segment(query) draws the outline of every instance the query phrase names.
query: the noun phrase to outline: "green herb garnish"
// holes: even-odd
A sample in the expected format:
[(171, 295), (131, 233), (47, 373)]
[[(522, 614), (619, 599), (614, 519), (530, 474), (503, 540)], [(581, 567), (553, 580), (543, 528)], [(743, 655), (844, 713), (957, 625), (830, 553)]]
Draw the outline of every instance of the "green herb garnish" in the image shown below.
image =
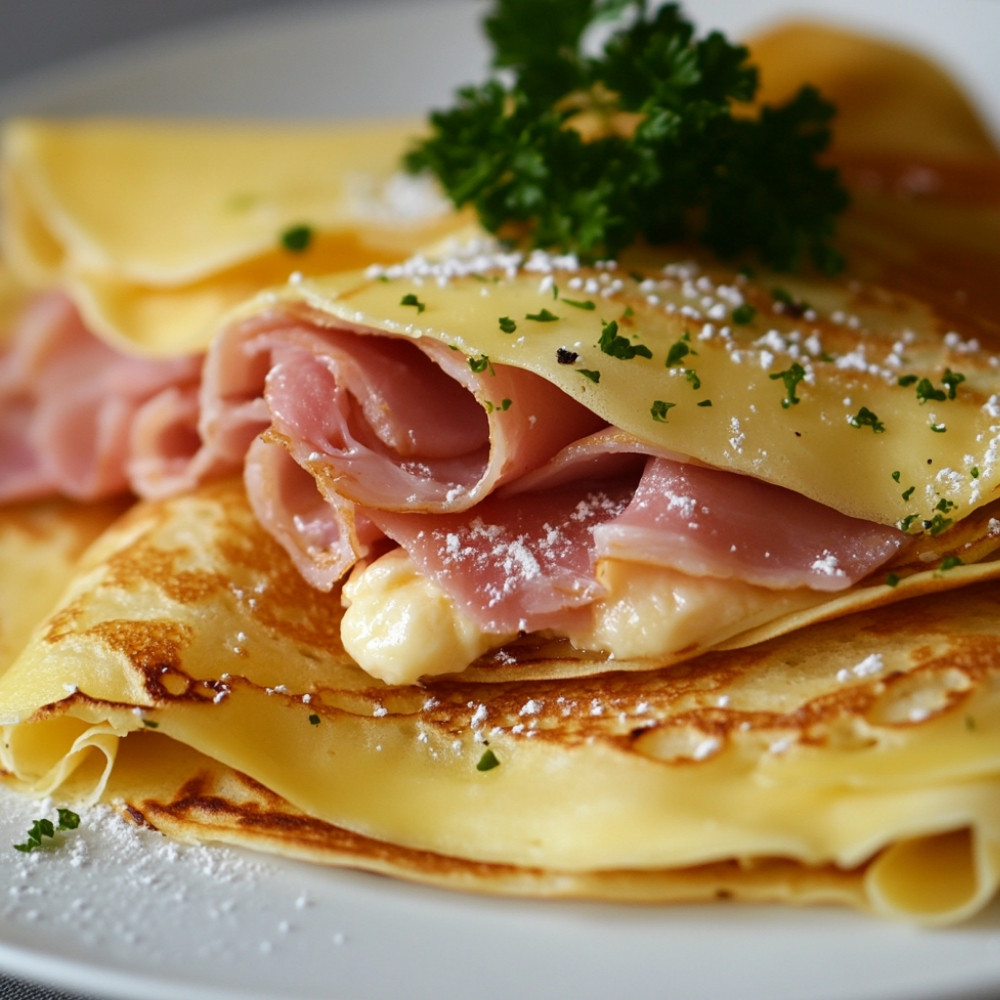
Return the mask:
[(313, 726), (317, 726), (320, 724), (321, 720), (320, 716), (315, 713), (311, 713), (308, 718), (309, 723)]
[(596, 370), (584, 369), (578, 369), (579, 373), (589, 380), (595, 383), (599, 383), (600, 379), (600, 372)]
[(677, 404), (660, 400), (655, 400), (652, 405), (650, 411), (654, 421), (666, 423), (668, 419), (668, 411)]
[(400, 305), (416, 308), (418, 314), (423, 312), (426, 308), (425, 304), (420, 300), (416, 294), (412, 293), (407, 293), (400, 299)]
[(957, 386), (966, 380), (965, 374), (952, 372), (951, 369), (947, 369), (941, 379), (942, 383), (946, 387), (948, 399), (955, 399), (957, 394)]
[(677, 365), (689, 355), (697, 353), (690, 346), (690, 333), (686, 333), (669, 348), (665, 364), (668, 368)]
[(756, 310), (754, 306), (745, 303), (735, 308), (732, 312), (731, 316), (733, 324), (742, 325), (746, 325), (752, 322), (756, 315)]
[(649, 348), (640, 344), (634, 344), (625, 337), (618, 333), (618, 323), (614, 320), (602, 324), (602, 333), (598, 345), (601, 351), (610, 356), (623, 360), (630, 360), (637, 356), (652, 358), (652, 354)]
[(281, 245), (285, 250), (295, 253), (304, 252), (312, 242), (314, 234), (312, 227), (305, 224), (299, 224), (290, 227), (283, 231), (280, 238)]
[(881, 433), (885, 431), (884, 425), (873, 411), (866, 407), (862, 406), (858, 413), (848, 418), (848, 422), (853, 426), (859, 428), (870, 427), (874, 433)]
[(16, 850), (23, 852), (30, 852), (47, 846), (43, 840), (54, 838), (57, 831), (65, 831), (77, 829), (80, 823), (80, 818), (78, 814), (68, 809), (60, 808), (57, 812), (57, 821), (55, 825), (50, 819), (42, 818), (34, 821), (23, 843), (13, 845)]
[(517, 328), (516, 323), (511, 317), (499, 317), (499, 329), (503, 332), (509, 334), (515, 332)]
[(915, 390), (917, 398), (921, 404), (931, 401), (942, 401), (946, 399), (946, 395), (945, 391), (935, 388), (928, 378), (922, 378), (917, 381)]
[(771, 380), (780, 380), (784, 383), (786, 394), (781, 403), (782, 407), (786, 409), (798, 404), (800, 400), (797, 395), (797, 388), (800, 382), (806, 378), (806, 370), (799, 362), (793, 362), (791, 366), (786, 370), (768, 375)]
[(924, 527), (932, 537), (939, 535), (953, 524), (953, 519), (945, 517), (942, 513), (936, 513), (930, 521), (923, 521)]
[(483, 753), (476, 765), (477, 770), (483, 772), (491, 770), (499, 766), (500, 762), (496, 756), (492, 749), (487, 748)]
[(538, 322), (556, 322), (560, 318), (548, 310), (549, 309), (544, 308), (537, 313), (529, 314), (526, 315), (526, 319)]
[(470, 369), (476, 373), (480, 373), (488, 371), (492, 374), (494, 373), (490, 359), (486, 354), (476, 357), (469, 357), (468, 362)]
[[(407, 170), (435, 174), (455, 206), (473, 204), (485, 229), (495, 233), (513, 226), (524, 232), (533, 245), (573, 252), (587, 258), (615, 255), (640, 237), (656, 245), (692, 236), (724, 258), (753, 250), (770, 266), (792, 269), (809, 259), (830, 273), (843, 264), (831, 243), (835, 218), (849, 201), (835, 169), (818, 163), (829, 142), (833, 107), (807, 86), (783, 105), (763, 108), (758, 115), (735, 113), (733, 106), (753, 101), (759, 81), (746, 47), (732, 44), (718, 31), (699, 39), (675, 3), (655, 8), (645, 0), (497, 0), (485, 21), (495, 75), (483, 84), (459, 89), (453, 108), (430, 114), (431, 134), (405, 156)], [(598, 54), (584, 43), (592, 28), (613, 22)]]

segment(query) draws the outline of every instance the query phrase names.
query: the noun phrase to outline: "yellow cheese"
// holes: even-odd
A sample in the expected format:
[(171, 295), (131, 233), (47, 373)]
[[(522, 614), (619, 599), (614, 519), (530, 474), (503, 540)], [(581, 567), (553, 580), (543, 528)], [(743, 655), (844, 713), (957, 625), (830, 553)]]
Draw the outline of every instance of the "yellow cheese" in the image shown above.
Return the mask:
[(341, 639), (345, 649), (367, 673), (390, 684), (413, 684), (422, 677), (459, 672), (487, 651), (510, 640), (516, 636), (483, 632), (434, 581), (420, 574), (404, 549), (394, 549), (369, 564), (357, 567), (342, 589), (346, 607), (341, 623)]
[[(716, 645), (748, 629), (822, 602), (825, 596), (806, 590), (778, 592), (739, 581), (690, 576), (671, 569), (605, 558), (598, 563), (597, 576), (604, 592), (589, 610), (585, 620), (570, 627), (566, 636), (577, 650), (588, 651), (611, 661), (647, 660), (663, 666)], [(481, 629), (433, 580), (422, 575), (404, 550), (394, 549), (369, 564), (357, 566), (342, 590), (346, 608), (341, 623), (341, 638), (345, 651), (370, 675), (391, 684), (410, 684), (431, 676), (460, 673), (482, 655), (515, 639), (517, 634), (499, 634)]]

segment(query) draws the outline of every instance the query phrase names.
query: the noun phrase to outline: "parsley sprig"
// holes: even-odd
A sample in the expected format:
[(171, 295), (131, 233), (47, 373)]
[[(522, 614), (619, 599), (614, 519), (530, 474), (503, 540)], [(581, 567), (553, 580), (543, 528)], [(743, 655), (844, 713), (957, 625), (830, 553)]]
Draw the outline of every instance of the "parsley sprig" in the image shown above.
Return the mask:
[[(574, 252), (586, 258), (613, 256), (640, 238), (656, 244), (694, 236), (724, 258), (755, 251), (767, 265), (794, 269), (810, 259), (828, 273), (838, 269), (842, 261), (831, 245), (835, 218), (848, 201), (835, 170), (817, 162), (829, 142), (833, 108), (808, 86), (784, 105), (763, 108), (757, 116), (733, 114), (733, 105), (754, 100), (758, 73), (748, 62), (748, 50), (714, 31), (700, 40), (675, 3), (652, 10), (646, 0), (498, 0), (484, 25), (493, 47), (494, 76), (481, 85), (459, 89), (453, 108), (431, 112), (431, 135), (411, 150), (404, 161), (409, 171), (434, 173), (456, 206), (473, 204), (488, 231), (522, 230), (535, 246)], [(610, 20), (614, 29), (596, 56), (588, 54), (587, 37), (594, 27)]]

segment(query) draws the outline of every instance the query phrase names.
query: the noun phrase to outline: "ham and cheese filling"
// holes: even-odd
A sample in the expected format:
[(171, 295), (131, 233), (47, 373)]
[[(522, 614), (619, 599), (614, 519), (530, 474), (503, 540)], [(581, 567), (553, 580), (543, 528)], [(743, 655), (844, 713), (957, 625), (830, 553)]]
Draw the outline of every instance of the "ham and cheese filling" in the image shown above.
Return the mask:
[(427, 674), (458, 672), (483, 653), (526, 633), (551, 633), (613, 657), (670, 657), (730, 636), (748, 624), (850, 587), (898, 554), (907, 537), (900, 530), (847, 516), (784, 488), (739, 474), (688, 462), (613, 427), (552, 383), (528, 370), (471, 358), (434, 339), (399, 337), (281, 307), (227, 326), (206, 354), (173, 360), (129, 358), (90, 335), (65, 299), (47, 296), (33, 304), (0, 359), (0, 423), (6, 455), (0, 497), (10, 500), (57, 492), (88, 499), (128, 489), (156, 498), (241, 469), (255, 513), (313, 586), (327, 591), (346, 578), (345, 646), (365, 669), (386, 680), (407, 683)]

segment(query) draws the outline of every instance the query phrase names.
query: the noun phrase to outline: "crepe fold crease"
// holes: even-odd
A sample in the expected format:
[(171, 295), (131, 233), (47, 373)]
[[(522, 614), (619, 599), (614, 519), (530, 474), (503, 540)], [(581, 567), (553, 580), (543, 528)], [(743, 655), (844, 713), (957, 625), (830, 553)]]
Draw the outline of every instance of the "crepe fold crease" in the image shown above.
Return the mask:
[(573, 680), (476, 684), (457, 679), (401, 688), (375, 682), (342, 653), (338, 638), (339, 597), (311, 589), (253, 517), (238, 481), (225, 481), (176, 499), (139, 504), (110, 526), (70, 572), (63, 595), (0, 678), (3, 768), (14, 783), (38, 793), (116, 799), (143, 821), (180, 837), (239, 843), (444, 885), (511, 893), (653, 900), (735, 898), (847, 902), (892, 917), (937, 924), (967, 917), (992, 898), (1000, 878), (1000, 666), (996, 663), (1000, 590), (993, 581), (819, 624), (745, 650), (713, 653), (670, 671), (611, 673)]

